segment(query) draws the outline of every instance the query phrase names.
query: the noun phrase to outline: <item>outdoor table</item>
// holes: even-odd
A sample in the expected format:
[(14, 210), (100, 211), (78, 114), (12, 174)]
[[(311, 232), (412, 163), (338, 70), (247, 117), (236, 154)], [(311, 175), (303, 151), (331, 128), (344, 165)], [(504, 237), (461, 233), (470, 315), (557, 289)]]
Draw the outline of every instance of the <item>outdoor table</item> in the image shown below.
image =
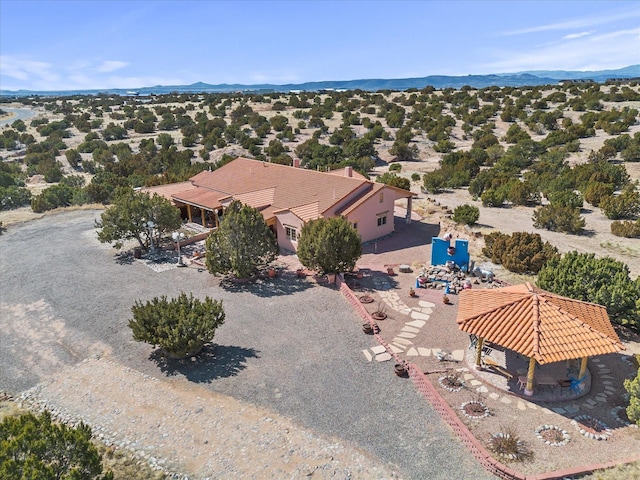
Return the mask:
[(540, 374), (536, 375), (536, 381), (539, 387), (549, 387), (552, 391), (559, 385), (557, 381), (552, 376), (545, 374)]

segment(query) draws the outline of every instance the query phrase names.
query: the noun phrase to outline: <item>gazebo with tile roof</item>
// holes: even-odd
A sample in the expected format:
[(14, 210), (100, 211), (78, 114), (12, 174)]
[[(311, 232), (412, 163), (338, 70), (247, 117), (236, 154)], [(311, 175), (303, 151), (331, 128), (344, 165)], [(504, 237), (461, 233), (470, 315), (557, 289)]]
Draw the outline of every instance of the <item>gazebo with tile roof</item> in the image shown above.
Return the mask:
[(582, 359), (578, 379), (585, 377), (588, 356), (620, 352), (624, 349), (603, 306), (560, 296), (526, 284), (490, 289), (465, 290), (461, 292), (457, 316), (457, 322), (460, 330), (478, 336), (475, 362), (477, 368), (481, 368), (483, 341), (488, 341), (528, 357), (529, 363), (525, 395), (533, 395), (534, 375), (536, 362), (541, 365), (566, 360)]

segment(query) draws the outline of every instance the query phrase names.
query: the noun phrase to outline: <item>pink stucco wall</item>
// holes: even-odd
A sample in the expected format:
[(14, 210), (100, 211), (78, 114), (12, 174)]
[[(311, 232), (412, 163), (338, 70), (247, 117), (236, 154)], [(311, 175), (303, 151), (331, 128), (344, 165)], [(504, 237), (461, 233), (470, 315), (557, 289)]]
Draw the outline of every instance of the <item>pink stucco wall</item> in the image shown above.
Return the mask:
[[(388, 189), (382, 189), (383, 201), (380, 203), (379, 193), (369, 199), (348, 215), (348, 220), (352, 223), (357, 223), (357, 227), (364, 243), (384, 236), (394, 231), (394, 203), (396, 199), (396, 193)], [(378, 216), (386, 212), (386, 224), (378, 226)]]
[(293, 242), (286, 238), (285, 225), (296, 228), (298, 236), (300, 234), (303, 224), (303, 222), (295, 215), (290, 212), (283, 212), (276, 215), (277, 220), (276, 224), (277, 232), (278, 244), (280, 248), (290, 251), (297, 251), (297, 241)]

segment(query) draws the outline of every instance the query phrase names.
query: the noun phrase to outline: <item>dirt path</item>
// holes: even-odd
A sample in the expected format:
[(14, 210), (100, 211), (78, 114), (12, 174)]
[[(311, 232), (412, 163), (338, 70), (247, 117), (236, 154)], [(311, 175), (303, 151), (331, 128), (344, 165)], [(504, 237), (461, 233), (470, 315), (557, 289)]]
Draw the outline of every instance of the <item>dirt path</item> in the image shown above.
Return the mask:
[(199, 387), (169, 380), (163, 381), (102, 358), (94, 357), (64, 371), (51, 379), (22, 394), (23, 401), (30, 406), (45, 406), (63, 420), (74, 422), (81, 420), (90, 425), (97, 436), (108, 444), (128, 449), (157, 468), (174, 473), (187, 473), (193, 478), (354, 478), (363, 479), (398, 478), (397, 474), (377, 460), (343, 441), (324, 437), (296, 425), (291, 421), (275, 413)]

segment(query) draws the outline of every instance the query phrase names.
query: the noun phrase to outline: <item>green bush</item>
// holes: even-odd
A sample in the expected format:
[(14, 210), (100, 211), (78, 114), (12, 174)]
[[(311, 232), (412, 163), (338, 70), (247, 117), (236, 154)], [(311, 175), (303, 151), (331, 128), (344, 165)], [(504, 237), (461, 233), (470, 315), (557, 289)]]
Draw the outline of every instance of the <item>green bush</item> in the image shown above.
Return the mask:
[(499, 232), (493, 232), (485, 237), (485, 246), (483, 249), (483, 254), (490, 258), (492, 262), (501, 264), (508, 270), (517, 273), (529, 273), (536, 274), (546, 263), (549, 259), (558, 257), (558, 253), (557, 248), (553, 246), (548, 242), (543, 242), (540, 235), (536, 233), (516, 232), (510, 235)]
[(458, 223), (462, 223), (468, 225), (474, 225), (478, 221), (480, 214), (479, 209), (471, 205), (466, 204), (458, 206), (454, 209), (453, 218), (454, 222)]
[(389, 171), (392, 172), (400, 172), (402, 169), (402, 165), (398, 163), (391, 163), (389, 166)]
[(337, 273), (351, 271), (362, 254), (362, 248), (360, 235), (350, 222), (341, 216), (327, 219), (322, 218), (308, 222), (303, 226), (298, 243), (297, 255), (301, 263), (308, 269), (319, 270), (323, 273)]
[(596, 258), (594, 254), (579, 253), (574, 251), (566, 254), (559, 258), (551, 258), (540, 271), (537, 278), (537, 283), (539, 287), (553, 293), (578, 300), (600, 304), (606, 308), (608, 314), (613, 322), (629, 327), (640, 332), (640, 313), (637, 306), (640, 302), (640, 280), (631, 281), (629, 267), (622, 262), (609, 257)]
[(626, 410), (628, 418), (637, 425), (640, 426), (640, 369), (638, 369), (637, 375), (632, 379), (624, 379), (624, 387), (630, 396), (629, 404)]
[(636, 188), (636, 184), (628, 184), (620, 195), (607, 197), (603, 198), (600, 203), (600, 207), (607, 218), (614, 220), (624, 219), (628, 219), (632, 220), (637, 218), (640, 214), (640, 193)]
[(53, 423), (50, 412), (46, 411), (38, 416), (29, 413), (16, 417), (6, 417), (0, 424), (0, 478), (7, 480), (43, 479), (78, 480), (113, 480), (113, 475), (109, 472), (103, 475), (102, 459), (97, 449), (91, 441), (92, 435), (91, 429), (82, 422), (76, 427)]
[(582, 196), (578, 193), (574, 192), (570, 190), (559, 190), (555, 191), (549, 192), (548, 196), (550, 203), (558, 206), (582, 209), (584, 202)]
[(640, 220), (635, 221), (616, 221), (612, 222), (610, 229), (612, 234), (620, 237), (631, 238), (640, 238)]
[(535, 228), (543, 228), (551, 231), (555, 231), (563, 233), (577, 234), (582, 232), (586, 223), (583, 217), (580, 217), (580, 209), (550, 204), (538, 208), (534, 211), (533, 220)]
[(154, 346), (158, 346), (168, 355), (173, 358), (183, 358), (197, 354), (203, 349), (204, 345), (214, 338), (215, 330), (224, 323), (225, 313), (221, 301), (216, 301), (206, 296), (203, 301), (181, 292), (180, 296), (169, 301), (165, 295), (160, 298), (156, 297), (145, 303), (137, 300), (132, 308), (133, 318), (129, 323), (135, 341), (148, 343)]
[(24, 206), (29, 205), (31, 201), (31, 192), (26, 188), (13, 185), (6, 187), (0, 187), (0, 210), (6, 210), (18, 208)]

